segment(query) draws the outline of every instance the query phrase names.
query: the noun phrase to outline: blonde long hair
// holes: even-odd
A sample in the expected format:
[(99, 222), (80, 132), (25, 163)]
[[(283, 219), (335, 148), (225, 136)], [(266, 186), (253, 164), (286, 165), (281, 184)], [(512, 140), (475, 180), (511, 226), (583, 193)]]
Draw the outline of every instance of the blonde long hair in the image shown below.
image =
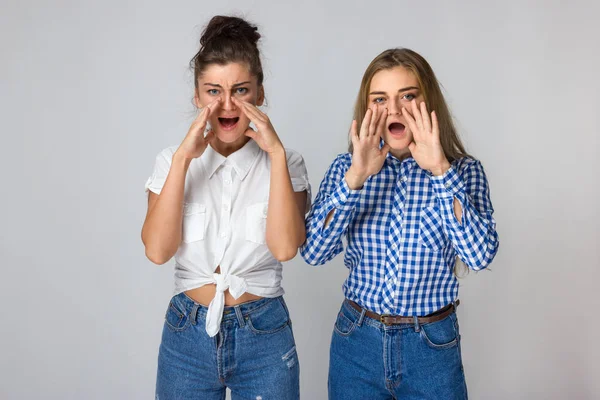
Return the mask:
[[(387, 49), (373, 59), (364, 73), (355, 105), (353, 118), (357, 123), (357, 131), (360, 131), (361, 124), (368, 108), (369, 92), (371, 82), (375, 74), (380, 71), (394, 68), (400, 66), (412, 72), (417, 80), (426, 105), (429, 111), (435, 110), (440, 130), (440, 139), (444, 153), (450, 162), (468, 155), (458, 135), (448, 107), (441, 91), (439, 83), (432, 69), (426, 60), (420, 55), (412, 50), (404, 48)], [(354, 150), (350, 139), (349, 144), (349, 153)]]
[[(361, 124), (368, 108), (369, 92), (371, 82), (375, 74), (380, 71), (394, 68), (400, 66), (412, 72), (416, 78), (427, 108), (430, 112), (435, 110), (440, 130), (440, 140), (445, 155), (449, 162), (465, 157), (470, 157), (461, 141), (455, 128), (451, 114), (444, 98), (438, 81), (429, 63), (420, 55), (412, 50), (404, 48), (392, 48), (384, 51), (372, 60), (364, 73), (355, 105), (353, 118), (357, 123), (357, 131), (360, 132)], [(458, 278), (466, 276), (469, 270), (463, 262), (457, 256), (453, 274)], [(349, 140), (349, 153), (353, 152), (352, 140)]]

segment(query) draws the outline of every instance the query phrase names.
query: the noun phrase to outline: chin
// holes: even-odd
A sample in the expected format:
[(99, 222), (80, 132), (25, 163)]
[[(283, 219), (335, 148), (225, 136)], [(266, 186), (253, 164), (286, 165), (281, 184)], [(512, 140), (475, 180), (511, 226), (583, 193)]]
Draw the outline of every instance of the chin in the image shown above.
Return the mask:
[(244, 137), (245, 130), (240, 132), (224, 131), (219, 130), (215, 132), (215, 134), (216, 138), (220, 141), (227, 144), (234, 143), (240, 141), (241, 138)]
[(387, 137), (383, 139), (391, 148), (393, 150), (397, 151), (401, 151), (405, 150), (408, 151), (408, 147), (412, 140), (412, 138), (410, 137), (405, 137), (401, 139)]

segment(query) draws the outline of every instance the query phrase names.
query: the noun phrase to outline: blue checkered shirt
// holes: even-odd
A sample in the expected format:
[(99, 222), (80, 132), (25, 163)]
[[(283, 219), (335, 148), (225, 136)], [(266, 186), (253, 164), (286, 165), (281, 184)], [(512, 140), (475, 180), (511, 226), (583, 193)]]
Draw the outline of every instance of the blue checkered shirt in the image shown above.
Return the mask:
[[(306, 221), (307, 238), (300, 250), (305, 261), (312, 265), (322, 265), (343, 251), (343, 238), (347, 243), (344, 262), (349, 269), (349, 275), (343, 286), (345, 297), (376, 313), (409, 316), (422, 316), (436, 311), (458, 298), (458, 281), (453, 272), (457, 255), (470, 269), (479, 270), (486, 267), (494, 258), (499, 244), (487, 180), (480, 162), (471, 158), (464, 158), (454, 161), (450, 169), (442, 176), (435, 176), (419, 167), (412, 157), (400, 161), (389, 153), (380, 172), (370, 177), (361, 190), (350, 190), (344, 177), (351, 164), (351, 153), (338, 155), (327, 171)], [(462, 207), (462, 221), (458, 221), (454, 214), (453, 199), (458, 199)], [(325, 227), (326, 216), (335, 209), (329, 224)]]

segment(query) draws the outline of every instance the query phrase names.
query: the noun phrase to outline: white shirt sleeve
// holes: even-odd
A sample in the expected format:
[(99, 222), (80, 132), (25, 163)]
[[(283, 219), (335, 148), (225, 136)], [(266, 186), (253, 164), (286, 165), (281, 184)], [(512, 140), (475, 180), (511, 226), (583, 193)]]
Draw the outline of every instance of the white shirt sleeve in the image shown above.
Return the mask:
[(172, 158), (174, 152), (174, 148), (170, 147), (160, 152), (156, 157), (154, 168), (153, 172), (146, 182), (145, 187), (145, 192), (152, 191), (153, 193), (160, 194), (162, 189), (164, 185), (171, 166)]
[(311, 188), (305, 163), (301, 155), (297, 152), (291, 149), (286, 149), (287, 163), (294, 192), (298, 192), (307, 191), (307, 196), (306, 213), (310, 210), (312, 196), (311, 192)]

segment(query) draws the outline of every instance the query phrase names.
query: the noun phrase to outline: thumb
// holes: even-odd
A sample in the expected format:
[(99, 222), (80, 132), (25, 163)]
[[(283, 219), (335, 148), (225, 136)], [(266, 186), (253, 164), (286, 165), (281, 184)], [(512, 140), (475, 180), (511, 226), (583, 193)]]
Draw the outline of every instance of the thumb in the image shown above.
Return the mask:
[(391, 150), (391, 146), (389, 144), (385, 143), (384, 144), (381, 149), (381, 151), (385, 156)]
[(244, 135), (253, 139), (256, 139), (257, 135), (257, 134), (253, 129), (249, 128), (245, 131)]
[(215, 131), (211, 130), (204, 136), (205, 143), (210, 143), (214, 138), (215, 137), (214, 132)]
[(415, 142), (411, 142), (408, 147), (409, 147), (409, 151), (410, 151), (413, 156), (415, 151), (416, 146)]

